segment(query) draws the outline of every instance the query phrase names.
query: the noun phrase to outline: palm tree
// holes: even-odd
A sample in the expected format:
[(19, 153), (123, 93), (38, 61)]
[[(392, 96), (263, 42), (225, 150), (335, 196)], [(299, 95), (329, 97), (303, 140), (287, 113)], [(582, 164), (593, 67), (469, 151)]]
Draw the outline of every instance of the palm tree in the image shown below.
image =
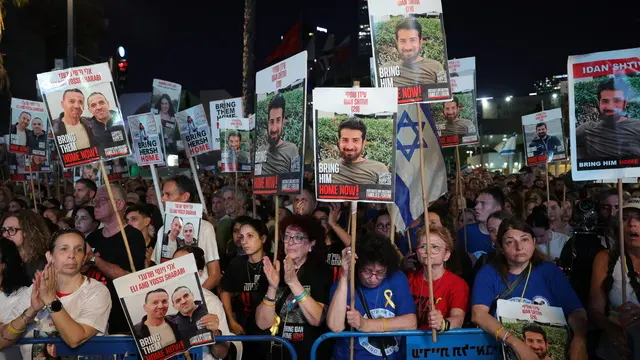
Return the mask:
[[(8, 74), (4, 66), (4, 54), (0, 54), (0, 92), (6, 91), (10, 95), (10, 82)], [(0, 0), (0, 40), (1, 40), (5, 27), (4, 23), (4, 19), (6, 14), (6, 10), (5, 8), (6, 4), (6, 0)], [(30, 0), (12, 0), (14, 7), (22, 7), (28, 4)]]

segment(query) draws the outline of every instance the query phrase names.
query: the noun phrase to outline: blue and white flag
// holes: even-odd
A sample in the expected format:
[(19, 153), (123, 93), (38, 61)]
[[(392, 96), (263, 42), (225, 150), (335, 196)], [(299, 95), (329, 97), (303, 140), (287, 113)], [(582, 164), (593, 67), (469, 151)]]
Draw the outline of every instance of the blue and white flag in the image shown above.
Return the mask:
[(408, 225), (423, 215), (424, 209), (422, 198), (422, 188), (420, 172), (420, 151), (418, 127), (418, 105), (423, 114), (422, 121), (423, 131), (424, 165), (427, 182), (428, 202), (432, 203), (447, 192), (447, 181), (445, 164), (437, 133), (435, 123), (429, 105), (425, 103), (418, 104), (399, 105), (398, 112), (396, 151), (396, 184), (395, 203), (398, 211), (392, 211), (396, 228), (401, 231), (405, 230)]
[(511, 155), (515, 153), (516, 145), (516, 133), (511, 134), (506, 140), (504, 140), (495, 147), (494, 149), (500, 156), (505, 155)]

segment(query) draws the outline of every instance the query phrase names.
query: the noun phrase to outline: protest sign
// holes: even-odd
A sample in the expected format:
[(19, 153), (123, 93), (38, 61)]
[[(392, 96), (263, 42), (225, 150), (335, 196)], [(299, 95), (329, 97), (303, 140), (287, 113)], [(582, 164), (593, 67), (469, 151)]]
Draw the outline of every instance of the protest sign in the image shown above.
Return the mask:
[(373, 55), (375, 62), (375, 86), (397, 88), (398, 103), (450, 101), (452, 97), (447, 61), (446, 41), (443, 23), (441, 0), (414, 1), (400, 0), (396, 1), (380, 0), (368, 0), (368, 7), (372, 41)]
[(132, 144), (134, 151), (134, 157), (138, 165), (143, 166), (155, 164), (164, 164), (162, 128), (160, 122), (160, 117), (151, 113), (128, 116), (128, 121), (132, 139)]
[(106, 160), (129, 155), (130, 151), (117, 97), (108, 64), (103, 63), (93, 65), (78, 67), (38, 74), (38, 81), (50, 119), (59, 155), (65, 168), (91, 163), (101, 159)]
[(640, 176), (640, 96), (640, 48), (602, 52), (576, 56), (570, 56), (568, 62), (569, 108), (572, 174), (574, 180), (597, 180)]
[(209, 314), (198, 277), (198, 272), (193, 253), (168, 262), (117, 278), (113, 282), (142, 359), (147, 360), (162, 360), (187, 351), (191, 348), (214, 343), (214, 332), (206, 328), (206, 318)]
[(123, 177), (128, 176), (129, 166), (128, 168), (127, 158), (117, 158), (106, 163), (105, 168), (107, 172), (109, 180), (114, 181), (121, 180)]
[(185, 153), (188, 157), (192, 157), (212, 151), (213, 147), (211, 134), (209, 126), (203, 106), (200, 104), (175, 114), (180, 131), (180, 135), (183, 142), (184, 143)]
[[(438, 342), (433, 342), (431, 336), (409, 336), (406, 338), (407, 350), (407, 359), (448, 359), (452, 358), (459, 359), (503, 360), (501, 348), (500, 344), (489, 334), (480, 329), (457, 329), (452, 331), (448, 331), (438, 334)], [(464, 334), (457, 333), (464, 331)]]
[(475, 57), (466, 57), (468, 58), (463, 58), (448, 60), (448, 65), (449, 73), (451, 78), (456, 77), (470, 75), (475, 75), (476, 67), (475, 61)]
[(30, 156), (22, 154), (11, 154), (9, 157), (9, 167), (10, 179), (13, 181), (25, 181), (29, 179), (29, 173), (47, 173), (51, 171), (50, 162), (49, 158), (46, 156), (35, 156), (37, 155)]
[(48, 118), (44, 103), (27, 100), (11, 98), (11, 117), (10, 140), (9, 152), (20, 154), (31, 154), (41, 156), (45, 156), (47, 152), (47, 140)]
[(394, 198), (395, 160), (393, 149), (396, 142), (396, 125), (398, 106), (394, 88), (314, 88), (313, 93), (313, 104), (315, 139), (316, 199), (324, 201), (342, 201), (347, 200), (373, 202), (392, 202)]
[(300, 192), (302, 187), (303, 165), (303, 154), (305, 134), (306, 110), (307, 55), (304, 51), (258, 72), (256, 76), (256, 122), (255, 141), (256, 150), (254, 160), (254, 177), (253, 188), (255, 194), (296, 194)]
[(522, 122), (524, 142), (526, 151), (526, 160), (527, 166), (531, 166), (546, 162), (558, 161), (566, 159), (566, 151), (563, 140), (564, 136), (562, 126), (562, 110), (559, 108), (526, 115), (521, 117)]
[(234, 98), (216, 101), (211, 101), (210, 104), (211, 129), (213, 140), (213, 150), (221, 150), (221, 145), (219, 120), (223, 118), (244, 118), (245, 116), (243, 109), (242, 98), (238, 97)]
[(452, 101), (443, 102), (430, 105), (436, 124), (441, 147), (447, 147), (470, 144), (478, 142), (478, 133), (477, 114), (475, 90), (475, 75), (466, 75), (451, 77), (451, 85), (454, 96)]
[(203, 205), (199, 203), (188, 203), (166, 202), (164, 226), (165, 235), (163, 233), (161, 253), (161, 262), (171, 259), (178, 248), (185, 245), (198, 246), (198, 239), (195, 237), (199, 232), (203, 211)]
[(100, 170), (100, 166), (99, 162), (93, 162), (95, 163), (86, 164), (79, 166), (73, 168), (74, 179), (74, 183), (81, 179), (88, 179), (93, 181), (98, 185), (102, 184), (102, 173)]
[(155, 115), (159, 116), (165, 143), (166, 153), (176, 153), (178, 150), (177, 143), (180, 139), (176, 121), (176, 113), (178, 112), (182, 87), (180, 84), (158, 79), (153, 79), (153, 83), (151, 103), (151, 112)]
[(219, 129), (221, 148), (221, 172), (251, 172), (251, 158), (250, 154), (252, 139), (252, 132), (254, 125), (249, 118), (223, 118), (219, 120), (220, 129)]
[[(568, 328), (562, 308), (549, 306), (545, 304), (529, 303), (529, 304), (511, 300), (497, 300), (497, 309), (496, 314), (498, 319), (504, 326), (506, 330), (511, 332), (513, 336), (516, 336), (526, 344), (530, 346), (539, 359), (565, 359), (569, 335)], [(519, 358), (513, 349), (503, 344), (504, 360), (515, 360)]]

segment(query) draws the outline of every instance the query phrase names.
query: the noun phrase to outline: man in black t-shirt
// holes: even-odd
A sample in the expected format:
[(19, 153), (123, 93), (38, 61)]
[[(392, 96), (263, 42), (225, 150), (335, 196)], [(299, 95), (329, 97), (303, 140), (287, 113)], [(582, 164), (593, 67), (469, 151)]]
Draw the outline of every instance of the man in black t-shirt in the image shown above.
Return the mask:
[[(111, 185), (116, 204), (117, 209), (113, 209), (105, 185), (98, 188), (94, 201), (95, 207), (95, 218), (103, 223), (104, 227), (93, 232), (87, 237), (87, 241), (90, 245), (86, 249), (88, 262), (90, 266), (87, 276), (98, 280), (105, 284), (110, 291), (113, 304), (119, 304), (119, 299), (113, 284), (113, 280), (136, 270), (142, 270), (145, 266), (145, 239), (140, 231), (128, 225), (124, 227), (135, 269), (132, 270), (117, 217), (121, 218), (123, 224), (125, 224), (124, 213), (126, 206), (126, 192), (120, 185)], [(112, 307), (109, 319), (109, 334), (115, 334), (130, 333), (130, 329), (127, 323), (122, 307), (118, 305)]]

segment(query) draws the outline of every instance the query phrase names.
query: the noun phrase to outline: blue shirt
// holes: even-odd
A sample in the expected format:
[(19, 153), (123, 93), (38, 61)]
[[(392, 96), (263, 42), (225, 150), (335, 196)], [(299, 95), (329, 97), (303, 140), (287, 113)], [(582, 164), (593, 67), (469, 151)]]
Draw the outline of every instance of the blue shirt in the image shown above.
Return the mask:
[[(407, 230), (410, 235), (411, 243), (411, 248), (413, 253), (416, 253), (417, 235), (418, 230), (424, 226), (424, 222), (422, 220), (417, 226), (412, 228), (408, 228)], [(405, 257), (409, 252), (407, 233), (405, 233), (400, 239), (396, 239), (395, 241), (398, 248)]]
[[(479, 224), (466, 224), (467, 232), (467, 244), (466, 253), (474, 253), (478, 251), (481, 251), (485, 253), (490, 253), (495, 251), (492, 241), (489, 235), (481, 232), (480, 229)], [(458, 249), (465, 249), (465, 240), (464, 229), (458, 230), (457, 238), (457, 242)]]
[[(532, 269), (528, 282), (524, 278), (519, 285), (505, 300), (520, 302), (522, 296), (525, 304), (547, 305), (561, 308), (566, 316), (583, 307), (579, 299), (562, 271), (554, 264), (550, 262), (545, 262)], [(490, 308), (494, 299), (506, 290), (507, 286), (497, 270), (492, 264), (487, 264), (481, 268), (476, 277), (474, 282), (471, 300), (472, 305), (484, 305)], [(513, 283), (518, 276), (514, 274), (508, 274), (508, 283)], [(526, 291), (523, 295), (525, 283), (527, 283)]]
[[(410, 314), (415, 314), (415, 305), (412, 298), (407, 277), (401, 271), (397, 271), (383, 280), (377, 288), (367, 288), (359, 285), (373, 318), (390, 318)], [(380, 345), (382, 338), (376, 338), (360, 337), (355, 340), (354, 358), (359, 360), (364, 359), (382, 359), (381, 350), (370, 342), (373, 338)], [(399, 360), (403, 358), (400, 349), (402, 342), (400, 337), (385, 337), (385, 351), (388, 360)], [(350, 355), (349, 344), (349, 338), (337, 338), (335, 344), (332, 359), (337, 360), (349, 359)], [(358, 295), (356, 294), (355, 308), (367, 319), (366, 311)], [(339, 282), (335, 282), (331, 289), (330, 296), (332, 300)], [(350, 293), (347, 297), (349, 303)]]

